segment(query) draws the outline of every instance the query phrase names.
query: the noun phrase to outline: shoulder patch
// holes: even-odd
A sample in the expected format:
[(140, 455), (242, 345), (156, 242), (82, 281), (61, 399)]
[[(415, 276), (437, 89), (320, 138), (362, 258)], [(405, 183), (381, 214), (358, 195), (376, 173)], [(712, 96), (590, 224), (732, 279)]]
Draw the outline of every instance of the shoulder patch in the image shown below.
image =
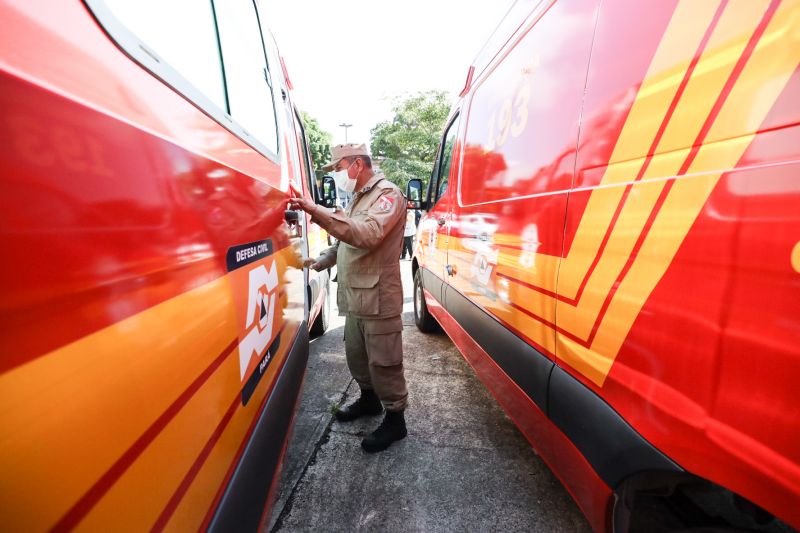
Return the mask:
[(380, 212), (389, 212), (394, 207), (395, 199), (388, 195), (383, 195), (378, 199), (377, 203), (377, 207)]

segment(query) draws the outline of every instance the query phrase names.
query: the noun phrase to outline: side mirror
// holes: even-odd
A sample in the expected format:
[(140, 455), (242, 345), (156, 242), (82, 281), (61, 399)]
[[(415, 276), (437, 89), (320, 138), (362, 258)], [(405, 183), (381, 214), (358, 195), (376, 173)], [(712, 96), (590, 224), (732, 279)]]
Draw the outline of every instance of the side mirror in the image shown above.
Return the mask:
[(336, 204), (337, 196), (335, 180), (330, 176), (324, 176), (322, 182), (321, 198), (319, 204), (327, 208), (333, 208)]
[(423, 204), (422, 197), (422, 180), (414, 178), (407, 183), (407, 192), (406, 196), (408, 200), (408, 209), (421, 209)]

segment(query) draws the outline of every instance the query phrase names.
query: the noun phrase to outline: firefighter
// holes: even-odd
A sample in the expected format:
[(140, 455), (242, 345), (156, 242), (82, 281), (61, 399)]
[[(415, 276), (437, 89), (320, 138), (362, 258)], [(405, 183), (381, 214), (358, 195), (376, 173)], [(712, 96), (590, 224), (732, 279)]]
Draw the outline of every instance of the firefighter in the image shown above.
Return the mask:
[(301, 197), (290, 199), (292, 209), (300, 208), (312, 215), (312, 220), (338, 239), (337, 244), (325, 250), (317, 259), (307, 259), (303, 265), (319, 271), (338, 265), (338, 288), (337, 301), (340, 314), (345, 316), (345, 349), (348, 368), (360, 387), (360, 397), (336, 413), (337, 421), (346, 422), (368, 415), (376, 415), (386, 411), (385, 417), (377, 429), (363, 439), (361, 445), (365, 451), (372, 453), (384, 450), (407, 435), (404, 413), (408, 395), (403, 371), (402, 334), (402, 290), (399, 257), (403, 242), (406, 213), (406, 201), (401, 191), (381, 174), (374, 172), (366, 145), (350, 143), (333, 147), (331, 162), (322, 168), (327, 171), (334, 170), (338, 188), (355, 193), (345, 212), (340, 207), (331, 211)]

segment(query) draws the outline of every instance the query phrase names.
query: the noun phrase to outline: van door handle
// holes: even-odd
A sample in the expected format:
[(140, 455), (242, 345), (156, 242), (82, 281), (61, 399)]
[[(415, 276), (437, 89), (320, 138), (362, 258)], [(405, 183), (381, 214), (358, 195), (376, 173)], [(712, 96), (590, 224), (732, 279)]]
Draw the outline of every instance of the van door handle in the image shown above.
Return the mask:
[(444, 217), (442, 218), (437, 219), (437, 224), (440, 226), (444, 226), (446, 222), (446, 220)]
[(290, 210), (285, 210), (285, 220), (287, 224), (289, 231), (289, 237), (292, 238), (293, 237), (302, 238), (303, 234), (303, 225), (299, 222), (301, 222), (300, 211)]
[(285, 221), (291, 225), (298, 224), (300, 220), (299, 215), (299, 211), (291, 210), (285, 210)]

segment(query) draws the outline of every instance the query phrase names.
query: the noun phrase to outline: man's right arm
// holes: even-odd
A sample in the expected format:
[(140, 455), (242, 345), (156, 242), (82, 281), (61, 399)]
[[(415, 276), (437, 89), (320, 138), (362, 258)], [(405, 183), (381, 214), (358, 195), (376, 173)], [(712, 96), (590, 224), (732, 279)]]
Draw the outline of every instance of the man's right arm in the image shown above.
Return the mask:
[[(324, 250), (317, 259), (307, 258), (303, 261), (303, 266), (319, 271), (333, 267), (337, 261), (337, 256), (339, 242)], [(320, 210), (318, 206), (308, 199), (301, 196), (297, 196), (289, 199), (288, 204), (289, 209), (300, 209), (312, 215), (312, 222), (318, 223), (314, 218), (315, 213)], [(323, 229), (327, 229), (324, 225), (320, 224)]]
[(372, 249), (379, 246), (390, 230), (405, 217), (405, 199), (397, 187), (384, 190), (367, 208), (366, 216), (357, 219), (349, 217), (345, 212), (339, 209), (331, 211), (321, 208), (315, 208), (312, 214), (312, 220), (339, 240), (360, 249)]

